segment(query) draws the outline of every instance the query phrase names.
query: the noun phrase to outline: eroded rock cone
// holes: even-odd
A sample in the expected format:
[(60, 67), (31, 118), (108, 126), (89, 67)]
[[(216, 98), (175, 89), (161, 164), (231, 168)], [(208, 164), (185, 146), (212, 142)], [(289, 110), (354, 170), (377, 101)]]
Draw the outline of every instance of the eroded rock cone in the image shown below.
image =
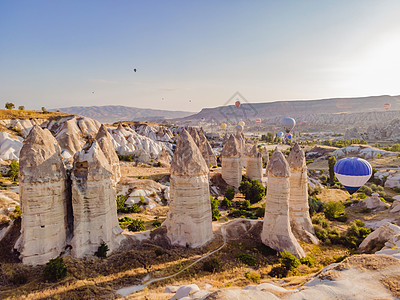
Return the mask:
[(308, 196), (308, 180), (307, 169), (304, 152), (297, 143), (293, 147), (288, 157), (288, 161), (290, 169), (290, 196), (289, 201), (290, 223), (292, 231), (296, 237), (301, 239), (306, 242), (318, 244), (319, 240), (316, 237), (309, 213)]
[(221, 153), (222, 159), (222, 177), (228, 185), (238, 188), (241, 182), (242, 178), (242, 164), (241, 157), (240, 146), (237, 140), (234, 135), (231, 135), (224, 145), (223, 149)]
[(199, 131), (199, 139), (200, 143), (199, 148), (202, 154), (202, 155), (206, 162), (209, 167), (217, 165), (217, 162), (215, 154), (203, 131), (201, 131), (203, 130)]
[(241, 154), (242, 167), (246, 168), (247, 164), (247, 160), (246, 157), (247, 153), (245, 153), (246, 151), (245, 136), (244, 138), (243, 129), (238, 127), (236, 129), (235, 138), (237, 139), (239, 147), (239, 151)]
[(249, 152), (247, 158), (246, 177), (252, 180), (258, 180), (261, 184), (262, 182), (262, 158), (261, 154), (258, 150), (257, 145), (256, 146), (255, 144)]
[(213, 238), (212, 229), (212, 221), (209, 186), (209, 169), (193, 139), (187, 131), (183, 130), (180, 135), (174, 155), (171, 164), (170, 191), (170, 209), (168, 213), (166, 225), (167, 229), (167, 235), (173, 245), (188, 246), (193, 248), (202, 246), (209, 242)]
[(79, 128), (76, 123), (76, 119), (74, 118), (64, 122), (64, 123), (55, 137), (57, 140), (62, 150), (62, 154), (65, 159), (69, 159), (73, 157), (76, 152), (81, 150), (84, 145), (84, 142), (81, 136), (81, 132)]
[(48, 130), (35, 125), (31, 130), (25, 141), (20, 153), (20, 194), (22, 213), (22, 225), (21, 229), (22, 237), (21, 245), (22, 245), (21, 257), (24, 264), (35, 265), (47, 263), (51, 259), (57, 257), (65, 249), (67, 230), (68, 232), (67, 215), (66, 172), (61, 155), (61, 150), (56, 140)]
[(278, 251), (287, 250), (298, 258), (304, 257), (305, 254), (292, 232), (290, 226), (289, 207), (290, 185), (289, 177), (290, 173), (289, 166), (283, 154), (276, 148), (272, 155), (267, 168), (268, 184), (266, 199), (266, 206), (263, 224), (263, 229), (261, 235), (262, 242), (266, 245)]
[(118, 183), (121, 177), (120, 167), (119, 162), (118, 156), (115, 151), (113, 145), (111, 136), (104, 124), (102, 124), (95, 138), (98, 143), (98, 144), (106, 158), (108, 162), (111, 166), (112, 167), (113, 179), (114, 187)]
[(93, 255), (98, 249), (101, 243), (105, 242), (108, 246), (111, 254), (118, 247), (123, 237), (121, 234), (122, 230), (119, 226), (117, 215), (116, 198), (116, 194), (113, 184), (113, 169), (96, 140), (91, 145), (87, 145), (82, 151), (76, 153), (74, 157), (74, 163), (71, 176), (72, 182), (72, 197), (74, 220), (74, 236), (71, 242), (72, 248), (72, 255), (79, 258)]

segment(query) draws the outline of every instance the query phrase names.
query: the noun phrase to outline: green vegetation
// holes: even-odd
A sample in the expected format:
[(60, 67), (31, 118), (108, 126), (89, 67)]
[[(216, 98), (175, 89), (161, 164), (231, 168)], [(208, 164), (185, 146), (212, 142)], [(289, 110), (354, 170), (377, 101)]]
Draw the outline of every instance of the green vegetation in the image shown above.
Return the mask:
[(315, 266), (316, 262), (316, 261), (313, 255), (310, 254), (305, 257), (300, 259), (300, 263), (304, 265), (306, 265), (311, 268)]
[(331, 201), (324, 205), (324, 211), (325, 217), (332, 221), (336, 220), (341, 222), (345, 222), (347, 221), (347, 217), (345, 213), (345, 206), (342, 204), (344, 203)]
[(362, 144), (366, 145), (367, 143), (365, 140), (361, 139), (353, 139), (349, 140), (324, 140), (322, 144), (327, 146), (331, 146), (335, 147), (340, 148), (346, 147), (355, 144)]
[(14, 104), (10, 102), (6, 102), (5, 104), (5, 108), (9, 110), (11, 110), (15, 108), (15, 105)]
[(214, 257), (213, 257), (204, 262), (202, 268), (205, 271), (213, 273), (220, 270), (221, 267), (218, 258)]
[(128, 230), (134, 232), (143, 231), (145, 230), (144, 221), (139, 219), (132, 219), (132, 220), (128, 226), (127, 227)]
[(281, 267), (284, 269), (288, 271), (291, 271), (295, 269), (299, 266), (300, 266), (300, 261), (294, 255), (289, 252), (285, 250), (284, 251), (279, 253), (280, 256), (279, 261), (281, 263)]
[(108, 250), (109, 252), (109, 248), (107, 244), (103, 241), (98, 248), (98, 249), (95, 253), (94, 255), (101, 258), (105, 258), (107, 255)]
[(309, 210), (310, 216), (312, 216), (316, 213), (322, 212), (324, 209), (324, 203), (319, 199), (315, 196), (309, 196), (308, 198)]
[(256, 180), (251, 180), (253, 181), (247, 181), (241, 182), (240, 186), (239, 187), (239, 191), (244, 195), (246, 200), (249, 200), (251, 204), (257, 203), (258, 202), (262, 200), (265, 195), (266, 191), (266, 189), (260, 182)]
[(117, 155), (120, 161), (123, 161), (130, 162), (134, 161), (134, 156), (129, 154), (127, 155), (122, 155), (117, 152)]
[(43, 276), (44, 280), (54, 282), (58, 281), (63, 278), (67, 276), (67, 268), (64, 262), (62, 257), (57, 257), (57, 258), (49, 260), (49, 262), (47, 263), (43, 272)]
[(138, 213), (142, 210), (141, 209), (138, 205), (134, 204), (130, 207), (125, 206), (125, 201), (128, 199), (123, 195), (117, 195), (117, 200), (116, 198), (117, 206), (117, 212), (120, 213)]
[(238, 259), (243, 263), (249, 266), (255, 266), (257, 263), (257, 261), (255, 257), (247, 253), (239, 253), (237, 256)]
[(245, 278), (252, 281), (252, 282), (257, 283), (258, 283), (261, 277), (261, 275), (260, 274), (255, 272), (251, 272), (250, 270), (246, 271), (245, 272)]
[(235, 196), (235, 189), (232, 187), (228, 188), (225, 192), (225, 197), (229, 200), (233, 200)]
[(334, 167), (337, 161), (335, 157), (334, 156), (330, 156), (328, 159), (329, 173), (329, 180), (331, 185), (333, 185), (337, 180), (334, 173)]
[(219, 210), (218, 211), (219, 201), (218, 199), (213, 197), (210, 195), (211, 206), (212, 214), (212, 220), (215, 221), (219, 220), (219, 219), (221, 216), (221, 214)]
[(24, 109), (25, 111), (25, 106), (19, 106), (18, 109), (23, 111)]
[(10, 213), (10, 219), (15, 220), (21, 217), (22, 211), (23, 210), (21, 210), (19, 205), (17, 205), (12, 213), (11, 215)]
[(10, 180), (15, 181), (19, 180), (18, 179), (19, 165), (18, 161), (14, 160), (13, 160), (10, 165), (10, 169), (7, 174), (8, 177), (10, 177)]
[(161, 226), (161, 222), (158, 220), (154, 220), (152, 224), (153, 226), (153, 227), (157, 228)]
[(232, 207), (232, 201), (230, 200), (226, 197), (224, 197), (224, 198), (220, 203), (220, 207), (226, 209), (230, 209), (228, 208)]

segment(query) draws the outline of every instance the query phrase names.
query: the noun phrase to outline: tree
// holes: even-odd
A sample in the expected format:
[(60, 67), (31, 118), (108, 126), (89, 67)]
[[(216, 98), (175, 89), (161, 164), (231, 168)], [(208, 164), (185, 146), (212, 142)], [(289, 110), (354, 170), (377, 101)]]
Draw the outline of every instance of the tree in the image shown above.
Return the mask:
[(10, 169), (7, 174), (7, 176), (9, 176), (12, 181), (16, 181), (18, 178), (19, 165), (18, 161), (14, 160), (13, 160), (10, 165)]
[(15, 108), (15, 105), (13, 103), (9, 102), (8, 101), (5, 105), (5, 108), (11, 110)]
[(337, 180), (334, 173), (334, 167), (337, 161), (335, 157), (334, 156), (330, 156), (328, 160), (329, 170), (330, 184), (333, 185)]
[(47, 109), (44, 107), (41, 108), (41, 109), (43, 113), (47, 113)]
[(232, 200), (235, 196), (235, 189), (232, 187), (231, 187), (227, 189), (225, 193), (225, 197), (229, 200)]
[(22, 111), (25, 110), (25, 106), (19, 106), (18, 109)]
[(239, 187), (239, 191), (244, 195), (246, 200), (249, 200), (251, 204), (257, 203), (258, 202), (262, 200), (265, 195), (266, 190), (264, 186), (257, 180), (251, 180), (253, 181), (249, 181), (241, 182), (241, 183)]
[(67, 268), (64, 262), (62, 257), (58, 257), (54, 259), (50, 259), (48, 263), (47, 263), (43, 272), (43, 276), (45, 280), (55, 282), (67, 276)]

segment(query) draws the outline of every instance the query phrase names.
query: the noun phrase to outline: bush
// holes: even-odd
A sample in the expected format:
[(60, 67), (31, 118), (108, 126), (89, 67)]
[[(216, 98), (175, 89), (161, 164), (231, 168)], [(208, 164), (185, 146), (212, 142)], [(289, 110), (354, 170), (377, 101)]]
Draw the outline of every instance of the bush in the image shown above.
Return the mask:
[(220, 268), (220, 264), (218, 258), (214, 257), (212, 257), (203, 263), (203, 270), (208, 272), (213, 273), (219, 270)]
[(315, 197), (311, 196), (308, 197), (309, 210), (310, 216), (314, 215), (316, 213), (322, 212), (324, 208), (324, 203), (319, 199)]
[(164, 253), (163, 249), (159, 248), (158, 248), (154, 250), (156, 251), (155, 252), (156, 256), (160, 256), (164, 254)]
[(260, 182), (256, 180), (251, 180), (253, 181), (249, 181), (241, 182), (241, 183), (239, 187), (239, 191), (244, 195), (246, 200), (249, 200), (251, 204), (257, 203), (258, 202), (262, 200), (265, 195), (266, 189)]
[(161, 222), (158, 220), (154, 220), (152, 224), (153, 226), (153, 227), (157, 228), (161, 226)]
[(19, 205), (17, 205), (14, 210), (10, 216), (10, 219), (14, 220), (20, 218), (22, 213), (22, 212)]
[(366, 225), (361, 221), (357, 219), (348, 227), (348, 228), (342, 240), (342, 243), (346, 246), (352, 248), (357, 248), (361, 243), (372, 231), (372, 230), (373, 229), (364, 227)]
[(25, 106), (18, 106), (18, 109), (22, 111), (25, 110)]
[(228, 214), (229, 217), (237, 218), (241, 217), (250, 218), (258, 218), (253, 215), (252, 213), (245, 210), (235, 209), (231, 209)]
[(322, 226), (322, 228), (328, 228), (328, 223), (327, 223), (325, 218), (324, 215), (320, 214), (312, 218), (312, 223), (315, 224)]
[(255, 210), (254, 215), (259, 218), (263, 218), (265, 215), (265, 204), (263, 204), (262, 207), (259, 207)]
[(218, 199), (213, 197), (210, 195), (211, 206), (212, 214), (212, 220), (215, 221), (219, 220), (219, 219), (221, 216), (220, 211), (218, 209), (219, 203)]
[(311, 268), (315, 266), (316, 262), (314, 256), (312, 255), (308, 255), (305, 257), (300, 259), (300, 263), (306, 265)]
[(261, 277), (261, 275), (255, 272), (247, 271), (245, 273), (245, 278), (252, 281), (252, 282), (257, 283), (258, 283)]
[(6, 102), (5, 104), (5, 108), (9, 110), (11, 110), (15, 108), (15, 105), (14, 104), (10, 102)]
[(343, 222), (347, 221), (347, 217), (345, 214), (345, 207), (341, 202), (337, 202), (331, 201), (325, 204), (324, 213), (326, 218), (332, 221), (335, 220)]
[(18, 180), (18, 177), (19, 165), (18, 161), (14, 160), (13, 160), (10, 165), (10, 169), (7, 174), (8, 178), (9, 176), (11, 180), (14, 181)]
[(223, 200), (222, 200), (220, 204), (221, 208), (227, 209), (231, 207), (232, 207), (232, 203), (231, 200), (230, 200), (225, 196)]
[(137, 232), (139, 231), (143, 231), (145, 230), (144, 221), (139, 219), (132, 219), (131, 223), (127, 227), (129, 231)]
[(246, 200), (242, 201), (237, 201), (235, 204), (236, 207), (242, 210), (246, 210), (250, 208), (250, 204), (251, 205), (249, 200)]
[(233, 200), (233, 199), (235, 195), (235, 189), (232, 187), (228, 188), (225, 192), (225, 197), (229, 200)]
[(370, 187), (363, 185), (358, 191), (367, 195), (370, 196), (372, 195), (373, 191)]
[(249, 254), (245, 253), (239, 253), (237, 256), (238, 259), (243, 263), (249, 266), (255, 266), (257, 263), (257, 261), (255, 257)]
[(98, 248), (99, 249), (95, 252), (95, 256), (102, 258), (105, 258), (107, 255), (108, 250), (109, 252), (109, 248), (107, 244), (103, 241)]
[(47, 263), (43, 272), (43, 276), (44, 280), (49, 281), (55, 282), (67, 276), (67, 268), (64, 262), (62, 257), (57, 257), (57, 258), (49, 260), (49, 262)]
[(120, 213), (137, 213), (141, 211), (141, 209), (138, 205), (134, 204), (130, 207), (125, 206), (125, 201), (127, 200), (126, 196), (122, 195), (117, 195), (117, 200), (116, 198), (117, 206), (117, 212)]
[(300, 264), (300, 261), (294, 255), (289, 252), (285, 250), (284, 251), (279, 253), (280, 256), (279, 261), (281, 263), (281, 267), (286, 270), (289, 271), (295, 270)]

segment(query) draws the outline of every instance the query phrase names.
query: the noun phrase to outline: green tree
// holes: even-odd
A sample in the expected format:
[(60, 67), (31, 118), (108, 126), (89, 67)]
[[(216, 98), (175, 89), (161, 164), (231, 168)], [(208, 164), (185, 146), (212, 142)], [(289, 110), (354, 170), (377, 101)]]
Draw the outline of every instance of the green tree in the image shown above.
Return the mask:
[(108, 250), (109, 252), (109, 248), (107, 244), (103, 241), (98, 248), (98, 249), (95, 253), (96, 256), (101, 258), (105, 258), (107, 255)]
[(64, 262), (62, 257), (58, 257), (54, 259), (50, 259), (48, 263), (47, 263), (43, 272), (43, 277), (45, 280), (55, 282), (67, 276), (67, 268)]
[(253, 180), (251, 181), (247, 181), (241, 182), (240, 186), (239, 187), (239, 191), (244, 195), (246, 200), (248, 200), (253, 204), (258, 202), (262, 200), (265, 195), (265, 191), (266, 191), (265, 187), (257, 180)]
[(5, 108), (11, 110), (15, 108), (15, 105), (13, 103), (9, 102), (8, 101), (5, 105)]
[(18, 109), (22, 111), (25, 110), (25, 106), (19, 106)]
[(235, 196), (235, 189), (232, 187), (228, 188), (225, 192), (225, 196), (228, 200), (232, 200)]
[(212, 212), (212, 220), (215, 221), (219, 220), (219, 219), (221, 216), (220, 211), (218, 209), (219, 204), (219, 200), (218, 199), (213, 197), (210, 195), (211, 208)]
[(337, 180), (334, 173), (334, 167), (337, 161), (335, 157), (334, 156), (330, 156), (328, 160), (329, 172), (330, 184), (333, 185)]
[(19, 165), (18, 161), (14, 160), (13, 160), (10, 165), (10, 169), (7, 174), (7, 176), (9, 176), (12, 181), (14, 181), (18, 180), (18, 177)]

